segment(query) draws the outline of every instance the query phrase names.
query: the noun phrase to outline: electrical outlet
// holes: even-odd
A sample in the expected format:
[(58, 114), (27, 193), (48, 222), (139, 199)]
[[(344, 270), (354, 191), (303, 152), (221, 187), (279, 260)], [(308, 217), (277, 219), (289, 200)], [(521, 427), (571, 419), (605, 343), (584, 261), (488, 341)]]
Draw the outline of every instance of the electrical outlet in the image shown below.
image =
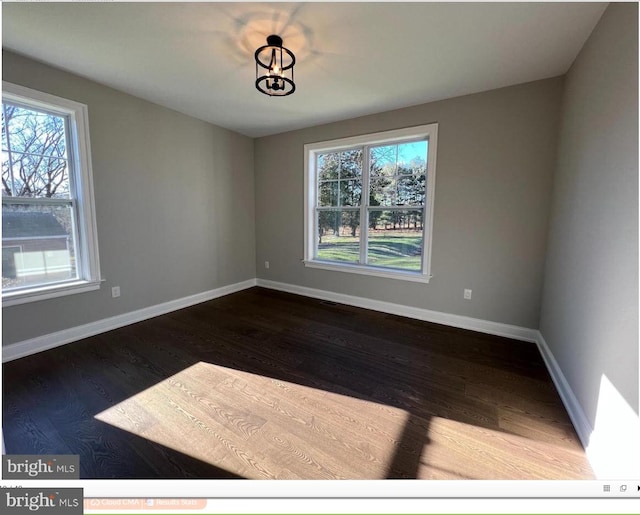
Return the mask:
[(121, 294), (119, 286), (115, 286), (113, 287), (112, 288), (112, 298), (115, 298), (120, 297)]
[(264, 264), (265, 269), (269, 269), (270, 268), (270, 264), (269, 261), (265, 261)]
[(472, 290), (470, 289), (464, 289), (464, 299), (469, 300), (472, 298)]

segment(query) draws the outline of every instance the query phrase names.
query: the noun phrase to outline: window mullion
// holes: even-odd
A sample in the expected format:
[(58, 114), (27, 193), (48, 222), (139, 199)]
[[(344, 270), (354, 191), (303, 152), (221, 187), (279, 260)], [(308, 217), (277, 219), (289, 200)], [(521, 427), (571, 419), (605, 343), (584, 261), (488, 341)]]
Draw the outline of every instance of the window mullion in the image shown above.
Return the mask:
[(368, 241), (368, 214), (367, 210), (369, 203), (369, 198), (370, 194), (369, 189), (369, 146), (362, 146), (362, 168), (361, 172), (362, 182), (362, 188), (360, 208), (360, 264), (367, 265)]
[(371, 206), (367, 209), (370, 211), (417, 211), (422, 209), (423, 205), (418, 204), (416, 205), (401, 205), (379, 206)]
[(75, 198), (58, 198), (36, 197), (2, 197), (2, 204), (21, 205), (36, 205), (59, 206), (69, 206), (74, 205)]

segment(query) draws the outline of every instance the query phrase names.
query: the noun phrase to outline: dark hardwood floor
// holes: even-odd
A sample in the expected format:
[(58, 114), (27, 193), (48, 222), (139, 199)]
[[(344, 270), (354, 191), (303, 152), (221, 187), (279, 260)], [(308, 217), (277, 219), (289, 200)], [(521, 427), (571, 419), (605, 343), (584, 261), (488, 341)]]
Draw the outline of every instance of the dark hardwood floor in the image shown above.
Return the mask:
[(82, 478), (256, 478), (371, 479), (394, 478), (452, 479), (587, 479), (593, 477), (582, 448), (535, 345), (258, 288), (248, 290), (24, 358), (3, 365), (3, 425), (7, 454), (79, 454)]

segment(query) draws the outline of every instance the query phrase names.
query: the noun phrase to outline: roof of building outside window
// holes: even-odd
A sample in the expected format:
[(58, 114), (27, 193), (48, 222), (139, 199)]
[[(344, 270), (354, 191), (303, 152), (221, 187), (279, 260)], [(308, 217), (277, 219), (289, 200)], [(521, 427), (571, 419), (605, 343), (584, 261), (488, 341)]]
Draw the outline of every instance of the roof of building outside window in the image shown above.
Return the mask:
[(68, 236), (62, 224), (50, 213), (29, 212), (11, 213), (3, 212), (2, 217), (2, 239), (38, 237), (66, 237)]

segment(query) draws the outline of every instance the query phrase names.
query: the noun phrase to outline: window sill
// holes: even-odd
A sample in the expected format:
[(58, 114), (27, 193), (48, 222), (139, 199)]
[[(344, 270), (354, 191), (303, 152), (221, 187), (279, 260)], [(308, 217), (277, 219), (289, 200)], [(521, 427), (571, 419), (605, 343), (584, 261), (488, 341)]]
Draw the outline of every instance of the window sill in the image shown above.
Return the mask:
[(69, 295), (96, 290), (100, 288), (101, 280), (95, 280), (93, 281), (77, 281), (70, 283), (59, 284), (30, 289), (27, 291), (20, 291), (2, 294), (2, 308), (6, 307), (44, 300)]
[(329, 262), (314, 260), (303, 260), (305, 267), (365, 275), (414, 282), (429, 283), (431, 276), (423, 274), (419, 272), (412, 272), (379, 268), (375, 267), (352, 264), (340, 264), (333, 262)]

